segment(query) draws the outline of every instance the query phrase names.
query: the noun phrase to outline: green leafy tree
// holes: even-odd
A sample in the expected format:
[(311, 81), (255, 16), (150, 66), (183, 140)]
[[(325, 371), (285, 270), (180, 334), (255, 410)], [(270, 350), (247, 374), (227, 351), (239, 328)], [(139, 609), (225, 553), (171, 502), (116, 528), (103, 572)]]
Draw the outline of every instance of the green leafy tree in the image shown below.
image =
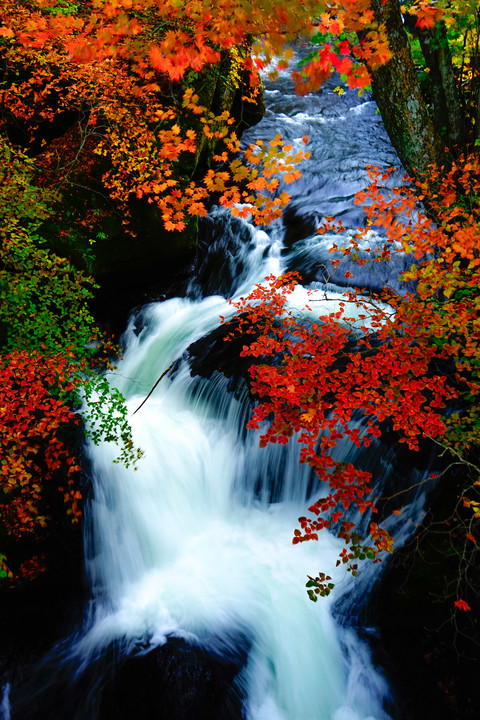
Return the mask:
[(41, 234), (42, 223), (53, 213), (49, 205), (57, 199), (52, 191), (38, 187), (34, 182), (34, 162), (19, 149), (13, 147), (3, 135), (0, 139), (0, 149), (2, 182), (0, 186), (0, 343), (0, 439), (3, 457), (0, 462), (1, 552), (0, 574), (11, 581), (34, 576), (44, 567), (43, 559), (29, 550), (13, 570), (8, 563), (8, 548), (27, 537), (34, 537), (39, 541), (48, 534), (52, 488), (64, 498), (68, 515), (77, 523), (81, 515), (81, 495), (78, 488), (79, 463), (69, 449), (69, 428), (80, 420), (76, 409), (86, 404), (87, 432), (96, 443), (105, 440), (119, 444), (119, 459), (127, 464), (134, 462), (140, 457), (133, 444), (125, 404), (120, 393), (110, 389), (101, 371), (109, 367), (108, 357), (114, 350), (97, 328), (88, 307), (94, 285), (92, 280), (73, 267), (69, 261), (48, 250)]

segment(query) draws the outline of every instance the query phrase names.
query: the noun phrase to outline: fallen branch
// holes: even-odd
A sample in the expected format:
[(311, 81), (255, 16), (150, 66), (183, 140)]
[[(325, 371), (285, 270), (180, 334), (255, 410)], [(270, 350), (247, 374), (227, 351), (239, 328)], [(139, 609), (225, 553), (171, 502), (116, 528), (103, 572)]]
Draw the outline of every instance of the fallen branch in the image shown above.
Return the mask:
[(147, 401), (154, 391), (159, 383), (162, 379), (168, 372), (173, 366), (173, 362), (162, 374), (158, 379), (150, 391), (142, 402), (139, 406), (132, 414), (132, 416), (136, 414), (143, 406)]

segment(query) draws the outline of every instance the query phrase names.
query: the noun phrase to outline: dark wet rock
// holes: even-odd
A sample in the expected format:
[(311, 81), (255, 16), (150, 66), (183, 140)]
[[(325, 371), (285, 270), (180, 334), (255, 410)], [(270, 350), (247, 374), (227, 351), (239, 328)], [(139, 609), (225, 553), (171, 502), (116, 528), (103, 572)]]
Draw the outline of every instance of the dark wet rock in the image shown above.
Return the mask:
[(195, 263), (195, 287), (204, 295), (222, 295), (229, 298), (244, 269), (244, 259), (239, 250), (239, 245), (246, 245), (251, 241), (252, 235), (250, 227), (240, 220), (230, 215), (212, 213), (201, 221), (200, 225), (199, 240)]
[(283, 214), (283, 222), (285, 229), (284, 244), (287, 248), (299, 241), (314, 234), (320, 223), (321, 216), (316, 214), (311, 215), (304, 212), (301, 208), (297, 208), (294, 204), (290, 204), (285, 210)]
[(190, 645), (181, 639), (173, 638), (168, 643), (145, 654), (127, 657), (117, 668), (112, 669), (111, 675), (103, 690), (98, 720), (242, 720), (242, 700), (233, 682), (241, 667), (240, 658), (222, 659), (197, 646)]
[[(252, 358), (239, 356), (246, 342), (245, 337), (239, 335), (227, 341), (226, 336), (238, 327), (238, 320), (234, 319), (221, 325), (205, 336), (190, 345), (187, 350), (187, 354), (190, 365), (190, 371), (192, 376), (198, 375), (204, 378), (210, 378), (215, 371), (222, 372), (234, 385), (241, 379), (248, 380), (248, 369), (252, 364)], [(255, 335), (248, 335), (249, 342), (254, 341)]]
[(242, 637), (220, 639), (217, 650), (209, 650), (179, 638), (170, 638), (165, 645), (150, 648), (148, 643), (139, 642), (128, 650), (120, 640), (103, 649), (84, 667), (80, 667), (74, 655), (70, 655), (68, 639), (38, 661), (17, 671), (18, 679), (12, 690), (12, 720), (242, 720), (242, 696), (235, 680), (246, 661), (248, 642)]

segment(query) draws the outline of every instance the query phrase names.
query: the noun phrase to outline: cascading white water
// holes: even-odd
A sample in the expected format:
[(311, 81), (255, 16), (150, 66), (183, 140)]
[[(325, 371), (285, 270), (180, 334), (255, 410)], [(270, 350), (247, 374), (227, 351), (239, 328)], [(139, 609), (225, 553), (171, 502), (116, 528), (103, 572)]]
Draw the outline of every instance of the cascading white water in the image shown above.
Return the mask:
[[(330, 610), (345, 596), (344, 612), (351, 612), (356, 591), (335, 564), (341, 546), (334, 536), (322, 532), (318, 543), (290, 544), (297, 517), (305, 512), (310, 497), (316, 499), (321, 492), (307, 467), (298, 465), (299, 446), (258, 448), (258, 434), (243, 431), (250, 410), (247, 394), (242, 385), (230, 393), (226, 378), (217, 371), (208, 379), (191, 375), (187, 348), (219, 326), (219, 315), (228, 317), (232, 312), (223, 295), (241, 296), (271, 273), (279, 274), (293, 267), (326, 268), (329, 237), (309, 236), (288, 251), (283, 248), (284, 227), (278, 222), (265, 233), (215, 210), (212, 221), (223, 223), (223, 264), (213, 281), (207, 257), (184, 297), (150, 305), (131, 321), (125, 337), (126, 350), (113, 381), (123, 392), (133, 413), (162, 373), (175, 362), (175, 370), (164, 377), (145, 405), (131, 419), (135, 441), (146, 453), (134, 472), (113, 463), (114, 449), (107, 446), (89, 448), (94, 470), (92, 499), (88, 507), (87, 568), (95, 599), (93, 614), (71, 652), (85, 662), (114, 640), (148, 641), (152, 645), (165, 643), (168, 637), (178, 636), (216, 651), (242, 637), (248, 647), (248, 658), (236, 681), (248, 720), (379, 720), (388, 717), (383, 707), (389, 687), (354, 631), (335, 620)], [(350, 103), (329, 92), (300, 99), (283, 86), (267, 90), (271, 110), (254, 133), (261, 137), (273, 127), (295, 143), (306, 133), (313, 136), (312, 160), (305, 166), (292, 203), (297, 213), (356, 215), (351, 197), (366, 182), (364, 167), (371, 159), (386, 166), (394, 161), (371, 102), (361, 103), (349, 93)], [(304, 592), (305, 575), (326, 570), (338, 584), (331, 596), (313, 605)], [(328, 295), (329, 310), (339, 297), (331, 290)], [(364, 574), (372, 585), (375, 568), (369, 567)], [(312, 281), (322, 281), (321, 271), (310, 273)], [(366, 128), (374, 128), (376, 149)], [(275, 105), (281, 103), (282, 116), (274, 115)], [(365, 595), (365, 583), (357, 585)]]
[[(110, 447), (91, 448), (95, 472), (91, 510), (93, 527), (88, 568), (98, 603), (94, 624), (76, 650), (84, 654), (121, 637), (148, 638), (154, 645), (173, 635), (204, 642), (237, 632), (247, 636), (252, 646), (239, 681), (245, 694), (248, 720), (351, 720), (383, 717), (382, 704), (385, 685), (370, 664), (358, 678), (370, 677), (370, 689), (354, 681), (353, 643), (348, 665), (330, 611), (330, 597), (313, 608), (304, 591), (305, 576), (322, 568), (341, 582), (343, 571), (334, 571), (340, 545), (332, 535), (322, 533), (319, 542), (292, 546), (291, 539), (297, 517), (305, 511), (311, 477), (307, 468), (298, 465), (298, 447), (260, 449), (254, 432), (243, 438), (246, 399), (229, 394), (220, 374), (211, 381), (191, 377), (186, 359), (172, 379), (164, 378), (150, 399), (132, 419), (135, 441), (146, 451), (135, 472), (113, 464), (114, 453)], [(217, 296), (198, 300), (175, 299), (151, 306), (143, 312), (144, 329), (135, 332), (132, 321), (116, 380), (133, 411), (163, 371), (193, 343), (219, 324), (219, 316), (232, 313), (224, 298)], [(263, 263), (249, 265), (256, 281), (273, 268), (268, 252)], [(275, 503), (267, 502), (272, 475), (280, 486)], [(259, 244), (264, 242), (264, 233), (256, 233)]]
[(2, 699), (0, 705), (0, 720), (10, 720), (10, 705), (9, 698), (10, 692), (11, 686), (10, 688), (10, 683), (6, 683), (2, 689)]

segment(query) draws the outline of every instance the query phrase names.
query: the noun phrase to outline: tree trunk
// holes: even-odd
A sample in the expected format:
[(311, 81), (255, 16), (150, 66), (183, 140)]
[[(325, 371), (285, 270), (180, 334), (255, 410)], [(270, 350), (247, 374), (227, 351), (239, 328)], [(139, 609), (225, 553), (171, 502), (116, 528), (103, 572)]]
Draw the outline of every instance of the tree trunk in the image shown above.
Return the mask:
[(453, 69), (450, 50), (448, 44), (445, 25), (441, 22), (433, 28), (422, 29), (417, 32), (426, 64), (430, 71), (429, 75), (432, 91), (432, 96), (435, 115), (435, 123), (439, 132), (444, 132), (450, 150), (456, 147), (459, 152), (465, 144), (465, 118), (460, 95)]
[(371, 6), (377, 22), (385, 25), (392, 57), (386, 64), (370, 70), (373, 78), (373, 92), (389, 136), (407, 172), (412, 176), (426, 175), (431, 165), (435, 163), (440, 167), (447, 164), (445, 146), (433, 123), (422, 95), (417, 74), (411, 55), (409, 42), (402, 23), (399, 0), (388, 0), (384, 5), (383, 0), (372, 0)]

